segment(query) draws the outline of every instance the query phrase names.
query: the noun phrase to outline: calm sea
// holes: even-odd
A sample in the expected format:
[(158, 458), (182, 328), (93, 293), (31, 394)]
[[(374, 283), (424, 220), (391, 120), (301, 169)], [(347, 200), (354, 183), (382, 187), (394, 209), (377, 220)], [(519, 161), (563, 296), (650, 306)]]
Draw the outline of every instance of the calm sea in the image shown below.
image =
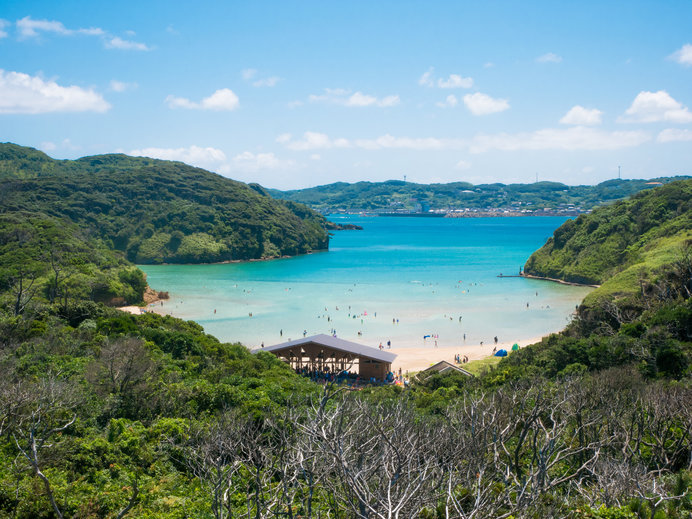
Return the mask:
[(362, 224), (364, 231), (335, 231), (329, 251), (287, 259), (233, 264), (142, 266), (153, 289), (169, 291), (172, 298), (158, 309), (202, 324), (207, 332), (225, 341), (239, 341), (250, 347), (269, 345), (318, 333), (335, 333), (342, 338), (373, 346), (390, 341), (397, 346), (422, 346), (426, 335), (438, 336), (439, 346), (460, 346), (492, 341), (496, 335), (501, 342), (532, 338), (561, 330), (589, 289), (520, 278), (498, 278), (498, 274), (515, 275), (533, 251), (540, 247), (565, 218), (545, 217), (455, 219), (435, 218), (332, 216), (333, 222)]

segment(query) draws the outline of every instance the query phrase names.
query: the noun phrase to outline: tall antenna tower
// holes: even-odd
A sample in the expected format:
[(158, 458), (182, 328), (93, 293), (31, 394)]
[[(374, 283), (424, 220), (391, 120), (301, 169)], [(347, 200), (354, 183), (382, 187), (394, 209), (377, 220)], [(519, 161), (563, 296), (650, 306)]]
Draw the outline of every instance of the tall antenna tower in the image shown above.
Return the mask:
[(621, 167), (622, 166), (618, 165), (618, 178), (620, 181), (621, 177)]
[(406, 181), (407, 175), (403, 175), (404, 181), (405, 183)]

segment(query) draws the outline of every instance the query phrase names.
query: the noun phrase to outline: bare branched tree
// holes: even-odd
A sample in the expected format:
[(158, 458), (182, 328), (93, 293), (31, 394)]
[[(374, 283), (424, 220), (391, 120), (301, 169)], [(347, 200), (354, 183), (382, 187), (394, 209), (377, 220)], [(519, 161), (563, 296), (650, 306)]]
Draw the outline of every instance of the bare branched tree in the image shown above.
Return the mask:
[(431, 420), (417, 420), (413, 409), (407, 402), (400, 400), (391, 404), (373, 405), (352, 397), (331, 410), (320, 431), (323, 456), (328, 463), (334, 463), (337, 480), (326, 480), (328, 485), (333, 485), (332, 492), (341, 496), (344, 504), (357, 518), (383, 518), (415, 517), (428, 505), (434, 504), (433, 498), (435, 491), (442, 484), (442, 474), (435, 456), (436, 448), (435, 429)]
[(33, 473), (42, 481), (46, 494), (57, 517), (62, 519), (63, 515), (58, 506), (49, 480), (42, 470), (45, 451), (55, 448), (60, 441), (60, 437), (76, 420), (77, 416), (75, 412), (79, 399), (73, 387), (53, 376), (49, 376), (32, 385), (26, 386), (29, 396), (17, 415), (12, 434), (16, 446), (21, 456), (28, 464)]
[(190, 438), (184, 448), (184, 462), (199, 480), (203, 488), (207, 489), (211, 502), (211, 509), (216, 519), (224, 519), (233, 517), (234, 513), (231, 498), (241, 487), (239, 474), (244, 460), (241, 456), (241, 443), (245, 440), (244, 436), (246, 432), (245, 419), (233, 411), (226, 411), (213, 423), (209, 427), (191, 431)]

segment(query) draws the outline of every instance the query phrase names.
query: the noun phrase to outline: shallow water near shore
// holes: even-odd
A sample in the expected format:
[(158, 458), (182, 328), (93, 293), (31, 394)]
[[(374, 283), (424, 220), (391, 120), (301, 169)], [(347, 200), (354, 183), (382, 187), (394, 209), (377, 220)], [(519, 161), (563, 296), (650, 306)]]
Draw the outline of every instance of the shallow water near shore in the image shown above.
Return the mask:
[(541, 336), (564, 329), (577, 305), (591, 289), (515, 277), (499, 278), (499, 274), (516, 276), (532, 252), (542, 246), (555, 229), (567, 219), (558, 217), (464, 218), (367, 217), (343, 215), (330, 217), (335, 222), (362, 225), (363, 231), (337, 231), (332, 238), (329, 251), (270, 261), (208, 265), (146, 265), (139, 267), (147, 273), (149, 284), (156, 290), (169, 291), (171, 300), (155, 306), (156, 311), (195, 321), (222, 341), (240, 342), (252, 348), (325, 332), (375, 347), (388, 342), (397, 347), (459, 346), (493, 342), (496, 335), (501, 343)]

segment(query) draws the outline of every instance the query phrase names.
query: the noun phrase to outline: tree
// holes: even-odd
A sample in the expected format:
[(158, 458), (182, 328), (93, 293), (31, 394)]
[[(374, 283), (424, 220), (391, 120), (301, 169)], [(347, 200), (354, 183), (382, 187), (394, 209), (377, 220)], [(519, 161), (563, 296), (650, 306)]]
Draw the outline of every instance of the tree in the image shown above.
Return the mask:
[(46, 495), (57, 517), (62, 519), (63, 515), (57, 504), (50, 482), (42, 469), (46, 451), (53, 449), (60, 443), (62, 434), (75, 423), (77, 417), (75, 410), (78, 402), (78, 398), (73, 388), (66, 383), (53, 376), (49, 376), (33, 384), (25, 386), (28, 392), (23, 408), (19, 411), (12, 433), (15, 444), (21, 455), (25, 459), (34, 475), (42, 481)]
[(244, 418), (235, 411), (226, 411), (206, 428), (192, 428), (188, 441), (183, 446), (183, 460), (197, 478), (210, 497), (212, 513), (216, 519), (223, 519), (233, 517), (234, 513), (232, 498), (234, 494), (240, 490), (241, 484), (239, 473), (243, 465), (244, 459), (241, 454), (241, 445), (244, 441), (248, 441), (246, 423)]
[(107, 343), (102, 347), (99, 357), (90, 364), (87, 373), (87, 379), (105, 396), (111, 395), (115, 398), (114, 407), (111, 412), (116, 413), (121, 409), (128, 413), (137, 414), (137, 398), (140, 392), (145, 388), (150, 377), (156, 366), (147, 347), (141, 339), (133, 337), (120, 337)]

